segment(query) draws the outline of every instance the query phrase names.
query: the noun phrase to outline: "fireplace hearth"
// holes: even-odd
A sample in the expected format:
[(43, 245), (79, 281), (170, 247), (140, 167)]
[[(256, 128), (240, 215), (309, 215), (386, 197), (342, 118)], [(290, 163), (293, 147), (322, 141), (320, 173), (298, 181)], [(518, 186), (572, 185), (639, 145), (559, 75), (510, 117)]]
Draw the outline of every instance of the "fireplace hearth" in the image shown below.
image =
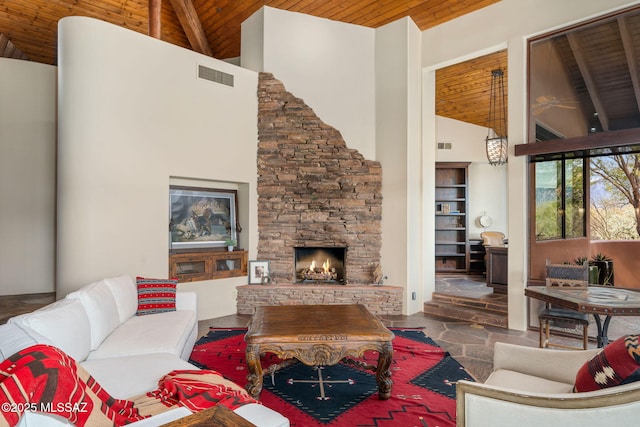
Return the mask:
[(345, 284), (345, 269), (346, 247), (294, 247), (294, 274), (296, 283), (321, 284)]

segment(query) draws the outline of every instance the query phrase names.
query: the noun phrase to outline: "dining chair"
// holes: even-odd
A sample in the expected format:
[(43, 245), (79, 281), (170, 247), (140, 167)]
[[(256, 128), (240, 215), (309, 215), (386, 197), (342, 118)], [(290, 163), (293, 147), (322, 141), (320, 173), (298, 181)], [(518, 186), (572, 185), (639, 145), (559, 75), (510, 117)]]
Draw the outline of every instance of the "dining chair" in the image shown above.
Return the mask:
[(483, 246), (494, 246), (505, 247), (505, 237), (504, 233), (500, 232), (492, 231), (483, 231), (480, 235), (483, 241)]
[[(589, 321), (588, 314), (575, 311), (569, 309), (554, 307), (547, 303), (545, 308), (539, 315), (539, 328), (540, 332), (539, 347), (543, 348), (554, 347), (569, 349), (588, 349), (588, 331)], [(574, 289), (587, 288), (589, 284), (588, 277), (589, 269), (588, 262), (579, 265), (561, 264), (551, 264), (548, 259), (546, 262), (546, 286), (551, 287), (570, 288)], [(582, 330), (582, 348), (575, 347), (563, 344), (551, 342), (550, 337), (552, 331), (551, 327), (551, 323), (562, 325), (571, 325)]]

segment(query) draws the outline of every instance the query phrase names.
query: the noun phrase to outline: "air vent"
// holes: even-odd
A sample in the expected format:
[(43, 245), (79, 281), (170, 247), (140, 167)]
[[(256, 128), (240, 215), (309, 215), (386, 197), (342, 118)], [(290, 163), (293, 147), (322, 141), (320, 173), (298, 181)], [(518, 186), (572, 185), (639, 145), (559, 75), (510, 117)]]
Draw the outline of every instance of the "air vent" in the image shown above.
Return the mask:
[(445, 150), (449, 150), (452, 149), (452, 143), (450, 142), (438, 142), (437, 144), (437, 148), (440, 150), (445, 149)]
[(234, 75), (230, 74), (217, 70), (200, 65), (199, 66), (198, 73), (198, 77), (203, 79), (222, 84), (233, 87), (234, 85)]

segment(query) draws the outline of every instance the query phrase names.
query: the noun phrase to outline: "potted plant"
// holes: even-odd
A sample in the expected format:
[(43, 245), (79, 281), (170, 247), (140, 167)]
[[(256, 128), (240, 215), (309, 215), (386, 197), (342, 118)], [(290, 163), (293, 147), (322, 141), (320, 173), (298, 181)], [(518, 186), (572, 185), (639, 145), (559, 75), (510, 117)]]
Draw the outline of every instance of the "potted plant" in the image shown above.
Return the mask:
[(589, 262), (589, 258), (585, 256), (581, 256), (573, 260), (574, 265), (584, 265), (585, 262), (589, 264), (589, 285), (598, 285), (598, 267), (597, 267)]
[(599, 271), (598, 267), (592, 264), (587, 257), (579, 257), (574, 260), (574, 264), (579, 265), (584, 265), (584, 263), (589, 263), (589, 284), (599, 284)]
[(598, 284), (606, 286), (614, 286), (614, 281), (613, 260), (607, 256), (601, 253), (596, 253), (598, 254), (593, 255), (590, 261), (590, 265), (596, 266), (599, 272), (598, 277)]
[(225, 243), (227, 247), (229, 252), (232, 252), (234, 248), (234, 247), (237, 243), (236, 239), (228, 238), (225, 240)]

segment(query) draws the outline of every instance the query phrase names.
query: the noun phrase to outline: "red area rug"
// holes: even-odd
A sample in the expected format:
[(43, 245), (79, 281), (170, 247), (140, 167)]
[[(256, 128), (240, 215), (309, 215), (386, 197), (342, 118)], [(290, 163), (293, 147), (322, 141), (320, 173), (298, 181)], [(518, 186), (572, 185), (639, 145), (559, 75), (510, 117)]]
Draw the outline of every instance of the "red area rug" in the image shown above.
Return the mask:
[[(317, 368), (296, 363), (264, 378), (264, 386), (259, 399), (264, 405), (281, 413), (289, 419), (292, 427), (393, 427), (455, 427), (455, 383), (461, 379), (473, 380), (470, 374), (453, 358), (420, 330), (410, 329), (391, 329), (396, 336), (393, 342), (394, 358), (391, 367), (393, 384), (391, 398), (383, 401), (378, 398), (375, 374), (346, 364)], [(202, 368), (213, 369), (240, 385), (245, 385), (247, 373), (245, 358), (244, 329), (215, 329), (198, 341), (191, 355), (190, 362)], [(279, 361), (274, 355), (266, 354), (262, 359), (263, 368)], [(376, 364), (378, 353), (370, 351), (365, 354), (366, 362)]]

